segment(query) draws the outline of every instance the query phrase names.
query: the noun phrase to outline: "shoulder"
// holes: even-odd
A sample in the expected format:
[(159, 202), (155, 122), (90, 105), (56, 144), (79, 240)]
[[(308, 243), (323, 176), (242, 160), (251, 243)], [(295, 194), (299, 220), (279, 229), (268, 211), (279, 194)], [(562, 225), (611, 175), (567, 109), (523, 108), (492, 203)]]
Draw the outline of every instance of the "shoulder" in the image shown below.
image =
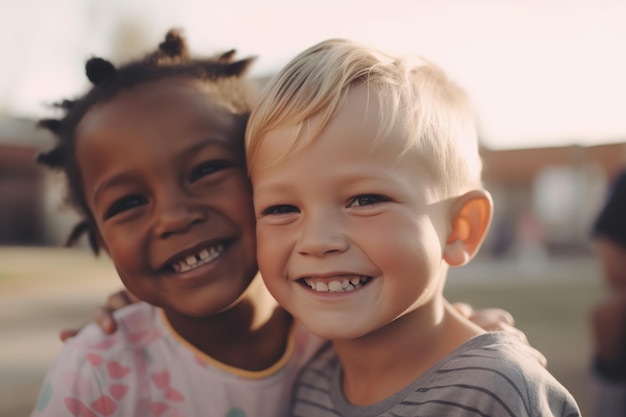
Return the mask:
[(326, 342), (319, 350), (316, 354), (301, 370), (296, 382), (295, 390), (298, 397), (302, 396), (307, 397), (310, 390), (327, 393), (329, 392), (334, 374), (340, 367), (340, 362), (330, 342)]
[(67, 341), (66, 346), (75, 350), (92, 350), (101, 351), (107, 354), (114, 354), (120, 350), (137, 348), (141, 348), (159, 338), (162, 334), (157, 324), (157, 309), (149, 304), (139, 302), (128, 306), (114, 312), (114, 318), (117, 324), (117, 330), (112, 334), (105, 334), (95, 323), (90, 323), (81, 330), (77, 336)]
[(335, 408), (332, 398), (331, 392), (334, 389), (333, 384), (334, 377), (340, 366), (338, 358), (330, 342), (326, 342), (313, 358), (308, 362), (300, 372), (293, 389), (291, 409), (293, 415), (316, 415), (321, 416), (338, 414), (332, 412)]
[(134, 406), (130, 385), (137, 382), (139, 378), (145, 378), (147, 345), (160, 338), (160, 334), (155, 322), (155, 308), (143, 303), (138, 303), (115, 312), (118, 329), (113, 335), (106, 334), (95, 324), (86, 325), (76, 336), (65, 343), (49, 369), (45, 378), (34, 415), (41, 416), (67, 415), (68, 411), (76, 415), (89, 415), (90, 410), (100, 410), (104, 414)]
[(101, 375), (115, 379), (130, 372), (129, 366), (138, 360), (139, 353), (144, 354), (150, 346), (162, 338), (162, 333), (157, 325), (155, 308), (145, 303), (138, 303), (116, 311), (114, 315), (118, 328), (114, 334), (106, 334), (95, 324), (91, 323), (84, 327), (77, 335), (66, 342), (57, 356), (49, 373), (59, 375), (69, 373), (91, 377)]
[(517, 416), (533, 415), (552, 416), (579, 416), (578, 408), (571, 394), (545, 369), (538, 362), (516, 338), (504, 332), (492, 332), (473, 338), (465, 344), (435, 370), (431, 383), (449, 388), (448, 396), (464, 401), (481, 402), (481, 396), (485, 404), (503, 409)]

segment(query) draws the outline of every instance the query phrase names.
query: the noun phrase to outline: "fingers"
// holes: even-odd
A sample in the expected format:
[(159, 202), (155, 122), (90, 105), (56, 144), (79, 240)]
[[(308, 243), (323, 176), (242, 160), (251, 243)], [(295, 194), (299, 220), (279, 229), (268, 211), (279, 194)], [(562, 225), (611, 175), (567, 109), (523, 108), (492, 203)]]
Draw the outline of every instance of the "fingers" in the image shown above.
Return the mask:
[(534, 348), (529, 344), (523, 344), (521, 345), (520, 345), (522, 350), (524, 350), (532, 356), (545, 368), (547, 368), (547, 358), (538, 350)]
[(92, 314), (92, 321), (98, 325), (105, 333), (110, 334), (114, 333), (117, 327), (112, 315), (114, 310), (108, 307), (104, 306), (102, 307), (98, 307)]
[[(113, 316), (113, 312), (126, 306), (139, 301), (140, 300), (125, 290), (121, 290), (107, 297), (106, 304), (95, 309), (91, 317), (93, 322), (97, 324), (105, 333), (110, 334), (114, 333), (117, 329), (117, 326)], [(64, 342), (69, 338), (74, 337), (82, 329), (78, 328), (79, 329), (63, 329), (59, 334), (60, 339)]]
[(489, 331), (502, 330), (501, 326), (503, 325), (514, 326), (515, 322), (513, 316), (508, 311), (497, 308), (491, 308), (487, 309), (475, 310), (472, 315), (468, 318), (476, 324), (484, 329)]
[(60, 331), (59, 335), (60, 341), (64, 342), (68, 339), (75, 336), (81, 330), (79, 329), (64, 329)]
[(106, 333), (110, 334), (115, 332), (117, 328), (115, 321), (113, 317), (113, 312), (134, 303), (139, 300), (126, 290), (121, 290), (109, 296), (105, 305), (97, 308), (92, 315), (92, 320)]
[(106, 307), (113, 311), (124, 307), (128, 305), (138, 301), (138, 299), (131, 294), (127, 290), (122, 290), (109, 296), (107, 300)]
[(505, 323), (501, 323), (498, 325), (493, 325), (493, 330), (488, 331), (503, 331), (508, 333), (512, 335), (518, 339), (518, 340), (524, 344), (529, 345), (529, 343), (526, 334), (522, 331), (515, 327)]
[(463, 302), (457, 302), (452, 304), (452, 305), (456, 310), (459, 313), (464, 317), (468, 319), (473, 315), (474, 311), (471, 305)]
[(480, 327), (487, 331), (503, 331), (512, 335), (522, 342), (521, 348), (537, 360), (543, 367), (547, 367), (547, 359), (543, 354), (529, 344), (526, 334), (522, 331), (515, 327), (515, 322), (513, 317), (508, 311), (498, 308), (493, 308), (474, 310), (468, 303), (454, 303), (453, 306), (459, 313)]

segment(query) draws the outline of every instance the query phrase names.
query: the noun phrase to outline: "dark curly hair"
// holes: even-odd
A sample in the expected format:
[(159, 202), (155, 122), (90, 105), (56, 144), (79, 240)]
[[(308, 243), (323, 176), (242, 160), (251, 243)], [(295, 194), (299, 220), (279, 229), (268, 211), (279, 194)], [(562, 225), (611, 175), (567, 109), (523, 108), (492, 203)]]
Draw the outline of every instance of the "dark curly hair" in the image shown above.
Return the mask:
[(74, 100), (64, 100), (54, 105), (62, 110), (64, 115), (58, 119), (43, 119), (38, 121), (37, 125), (52, 132), (58, 143), (53, 149), (38, 156), (37, 162), (63, 173), (67, 183), (66, 203), (78, 211), (83, 218), (73, 229), (65, 245), (72, 246), (82, 235), (87, 234), (90, 245), (96, 255), (99, 251), (95, 221), (86, 203), (82, 189), (81, 176), (75, 154), (75, 131), (82, 119), (93, 106), (110, 100), (118, 93), (138, 85), (167, 78), (190, 78), (206, 83), (214, 94), (214, 99), (224, 104), (235, 114), (248, 118), (254, 99), (251, 88), (244, 76), (255, 58), (235, 60), (235, 49), (216, 56), (200, 59), (191, 57), (184, 37), (179, 30), (170, 30), (155, 51), (138, 60), (132, 61), (117, 68), (109, 61), (95, 57), (88, 60), (85, 67), (87, 77), (93, 85), (85, 94)]

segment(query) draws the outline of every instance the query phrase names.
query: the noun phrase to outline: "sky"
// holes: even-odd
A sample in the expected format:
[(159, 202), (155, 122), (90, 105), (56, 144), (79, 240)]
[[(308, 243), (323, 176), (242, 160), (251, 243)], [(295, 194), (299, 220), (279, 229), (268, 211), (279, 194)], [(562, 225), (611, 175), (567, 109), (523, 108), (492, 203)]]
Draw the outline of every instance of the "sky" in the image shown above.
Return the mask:
[[(123, 59), (147, 52), (156, 45), (169, 27), (183, 28), (193, 53), (206, 55), (236, 47), (240, 56), (259, 56), (251, 75), (271, 74), (302, 50), (326, 38), (341, 37), (367, 43), (397, 54), (420, 54), (442, 66), (469, 94), (475, 106), (483, 144), (495, 149), (617, 142), (626, 142), (626, 1), (620, 0), (359, 0), (319, 0), (315, 1), (275, 0), (0, 0), (0, 113), (20, 117), (38, 117), (49, 115), (45, 105), (64, 97), (76, 96), (87, 86), (83, 71), (84, 60), (95, 55)], [(135, 35), (119, 49), (121, 33)]]

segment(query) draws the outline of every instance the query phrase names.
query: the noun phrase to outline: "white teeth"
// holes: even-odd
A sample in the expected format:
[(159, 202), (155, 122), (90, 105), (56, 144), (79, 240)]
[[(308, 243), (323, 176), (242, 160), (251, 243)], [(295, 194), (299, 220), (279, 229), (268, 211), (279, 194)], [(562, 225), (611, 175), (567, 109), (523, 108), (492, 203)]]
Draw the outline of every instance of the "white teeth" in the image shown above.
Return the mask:
[(338, 281), (330, 281), (328, 284), (328, 290), (332, 292), (337, 292), (343, 290), (342, 284)]
[(355, 289), (359, 288), (369, 281), (369, 277), (356, 277), (349, 280), (348, 279), (344, 279), (340, 281), (336, 280), (328, 281), (329, 282), (321, 281), (316, 281), (310, 278), (304, 278), (304, 281), (308, 287), (318, 292), (340, 292), (351, 291)]
[(196, 268), (202, 265), (210, 262), (218, 257), (224, 251), (224, 247), (221, 243), (212, 247), (200, 250), (199, 254), (188, 256), (184, 260), (177, 261), (172, 263), (172, 267), (175, 272), (185, 272), (192, 269)]

